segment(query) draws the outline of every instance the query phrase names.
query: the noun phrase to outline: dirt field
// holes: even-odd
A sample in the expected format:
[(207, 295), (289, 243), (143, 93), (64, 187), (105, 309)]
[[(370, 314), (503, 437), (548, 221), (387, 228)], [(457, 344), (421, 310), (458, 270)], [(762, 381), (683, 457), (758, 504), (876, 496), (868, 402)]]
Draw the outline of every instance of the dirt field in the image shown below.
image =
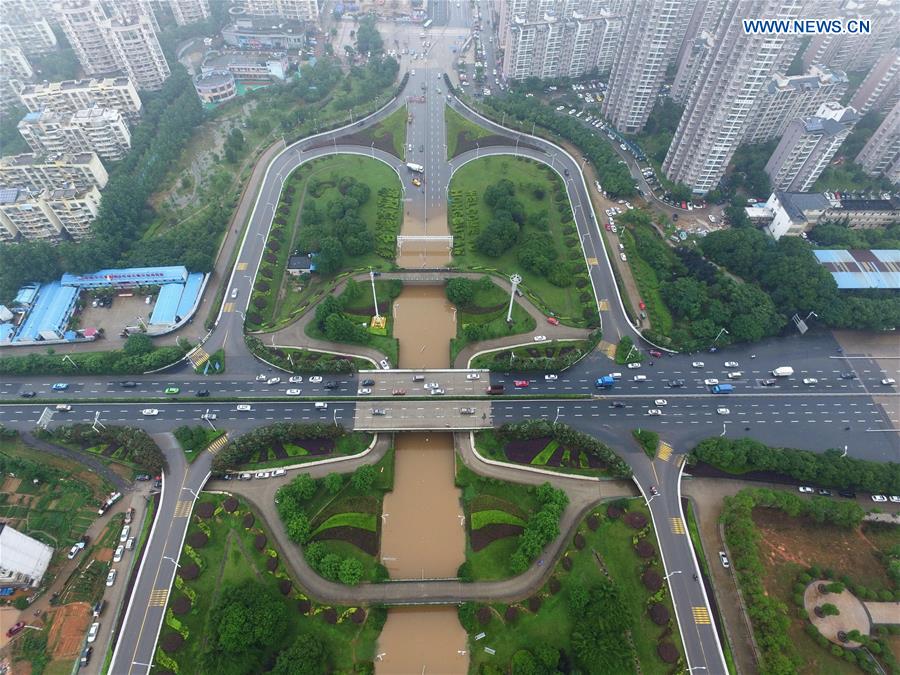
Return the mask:
[(22, 480), (18, 478), (7, 478), (0, 487), (0, 492), (13, 493), (17, 492), (19, 486)]
[(90, 607), (87, 603), (79, 602), (65, 605), (55, 611), (48, 638), (48, 647), (54, 660), (75, 658), (79, 655), (82, 642), (91, 621)]
[(108, 548), (104, 548), (99, 550), (94, 553), (94, 557), (97, 561), (102, 562), (107, 562), (111, 561), (114, 553), (113, 549)]

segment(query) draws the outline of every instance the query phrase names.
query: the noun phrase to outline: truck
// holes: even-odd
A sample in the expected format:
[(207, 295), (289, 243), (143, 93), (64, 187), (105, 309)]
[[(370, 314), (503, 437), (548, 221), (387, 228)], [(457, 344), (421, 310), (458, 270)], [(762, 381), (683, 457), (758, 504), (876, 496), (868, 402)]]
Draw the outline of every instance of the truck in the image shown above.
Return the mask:
[(611, 389), (615, 382), (614, 378), (610, 375), (605, 375), (601, 377), (596, 379), (595, 383), (595, 387), (605, 389)]
[(733, 393), (734, 388), (732, 384), (718, 384), (713, 386), (711, 390), (713, 394), (724, 394)]
[(777, 377), (788, 377), (793, 375), (794, 371), (792, 367), (786, 366), (780, 366), (771, 371), (772, 376)]
[(491, 384), (486, 390), (487, 395), (499, 395), (504, 393), (505, 387), (503, 384)]
[(420, 173), (424, 173), (425, 167), (422, 165), (415, 163), (410, 162), (406, 164), (406, 165), (409, 170)]

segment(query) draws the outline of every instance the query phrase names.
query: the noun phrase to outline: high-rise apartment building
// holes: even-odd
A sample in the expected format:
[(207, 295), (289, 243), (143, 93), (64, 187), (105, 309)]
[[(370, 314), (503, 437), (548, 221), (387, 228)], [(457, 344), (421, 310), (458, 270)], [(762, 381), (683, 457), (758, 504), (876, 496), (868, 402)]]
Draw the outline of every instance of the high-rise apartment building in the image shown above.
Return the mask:
[(887, 52), (878, 60), (851, 99), (850, 103), (862, 116), (871, 110), (888, 111), (900, 97), (900, 48), (895, 47)]
[(34, 71), (23, 50), (19, 47), (10, 45), (0, 46), (0, 77), (4, 77), (22, 79), (29, 79), (34, 75)]
[(858, 155), (856, 161), (863, 169), (867, 173), (874, 176), (883, 176), (895, 184), (900, 184), (900, 100), (893, 107), (882, 123), (874, 133)]
[(503, 76), (508, 79), (571, 77), (578, 77), (594, 69), (610, 68), (615, 52), (615, 46), (622, 37), (620, 16), (612, 11), (622, 3), (612, 3), (599, 0), (501, 0), (499, 13), (498, 38), (504, 53), (502, 69)]
[(75, 155), (53, 155), (47, 156), (29, 153), (0, 158), (0, 185), (5, 187), (25, 189), (35, 193), (45, 190), (53, 190), (72, 187), (79, 191), (85, 191), (93, 187), (104, 189), (108, 180), (108, 175), (98, 156), (93, 153), (82, 153)]
[(210, 17), (209, 0), (169, 0), (169, 5), (171, 10), (178, 25), (186, 25), (203, 21)]
[(153, 21), (145, 14), (137, 14), (109, 20), (106, 25), (113, 46), (122, 69), (140, 90), (159, 90), (171, 73), (153, 26)]
[(603, 113), (621, 133), (637, 133), (642, 130), (657, 99), (668, 66), (684, 36), (688, 21), (692, 14), (694, 0), (634, 0), (625, 10), (623, 35), (613, 65), (609, 81), (608, 93), (603, 103)]
[(109, 18), (117, 18), (126, 22), (138, 16), (146, 16), (155, 33), (159, 32), (159, 25), (152, 6), (156, 3), (152, 0), (112, 0), (107, 2), (107, 14)]
[(86, 108), (97, 107), (117, 110), (130, 123), (135, 123), (140, 117), (142, 109), (142, 102), (132, 81), (126, 77), (98, 79), (68, 80), (57, 82), (25, 85), (18, 93), (19, 98), (29, 111), (36, 112), (47, 110), (59, 113), (74, 113)]
[(840, 100), (848, 86), (848, 79), (845, 73), (812, 66), (806, 75), (787, 76), (777, 73), (772, 77), (758, 98), (755, 109), (751, 113), (743, 143), (761, 143), (780, 137), (793, 119), (813, 116), (822, 104), (828, 101)]
[(716, 187), (734, 153), (744, 136), (757, 99), (771, 78), (787, 39), (783, 34), (750, 34), (743, 31), (742, 18), (760, 16), (776, 19), (793, 19), (797, 17), (803, 4), (802, 0), (727, 0), (713, 39), (713, 47), (704, 56), (696, 83), (688, 95), (684, 111), (662, 167), (670, 180), (688, 185), (696, 194), (702, 194)]
[(11, 47), (19, 47), (25, 55), (37, 55), (49, 52), (55, 49), (57, 45), (57, 40), (47, 20), (47, 15), (40, 3), (33, 0), (4, 0), (0, 5), (0, 43), (4, 48)]
[(18, 131), (35, 153), (57, 154), (93, 152), (105, 160), (117, 160), (124, 157), (131, 145), (131, 137), (128, 127), (120, 113), (114, 109), (90, 108), (71, 114), (62, 114), (49, 111), (29, 112), (18, 124)]
[(248, 14), (260, 16), (270, 16), (302, 21), (317, 21), (319, 16), (319, 9), (317, 0), (244, 0), (245, 9)]
[(774, 189), (793, 192), (806, 192), (810, 189), (827, 166), (860, 117), (852, 107), (844, 107), (835, 101), (821, 105), (814, 116), (794, 119), (789, 124), (765, 167)]
[(900, 5), (894, 2), (879, 0), (853, 0), (844, 3), (840, 9), (828, 17), (838, 16), (847, 19), (869, 19), (871, 23), (871, 30), (869, 34), (825, 33), (813, 36), (802, 57), (804, 66), (820, 65), (849, 72), (869, 70), (884, 52), (897, 45), (897, 36), (900, 31)]
[(76, 240), (82, 239), (88, 234), (91, 224), (98, 214), (101, 197), (99, 190), (95, 187), (80, 192), (73, 188), (62, 188), (54, 190), (45, 190), (37, 194), (21, 189), (0, 188), (0, 240), (9, 241), (20, 237), (30, 240), (58, 240), (65, 234)]
[(65, 0), (55, 8), (62, 29), (71, 45), (80, 64), (85, 73), (90, 76), (114, 73), (120, 69), (120, 64), (108, 34), (103, 27), (108, 17), (99, 0)]

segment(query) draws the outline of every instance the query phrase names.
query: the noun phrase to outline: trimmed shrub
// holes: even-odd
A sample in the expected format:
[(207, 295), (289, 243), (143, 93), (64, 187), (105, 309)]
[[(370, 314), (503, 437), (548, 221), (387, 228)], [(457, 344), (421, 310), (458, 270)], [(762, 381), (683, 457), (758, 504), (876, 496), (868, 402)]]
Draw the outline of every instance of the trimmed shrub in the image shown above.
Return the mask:
[(666, 606), (661, 603), (653, 603), (649, 608), (649, 614), (653, 622), (657, 625), (663, 626), (669, 621), (670, 613)]
[(188, 544), (195, 549), (204, 547), (208, 542), (208, 536), (202, 531), (197, 531), (193, 532), (188, 536), (187, 541)]
[(641, 577), (643, 583), (648, 590), (654, 593), (662, 587), (663, 580), (660, 574), (652, 569), (648, 569)]
[(257, 550), (262, 551), (265, 547), (267, 542), (267, 538), (265, 534), (259, 533), (254, 539), (254, 545)]
[(566, 556), (562, 558), (562, 564), (563, 568), (567, 571), (571, 571), (574, 565), (574, 561), (570, 557)]
[(651, 543), (645, 538), (640, 538), (635, 548), (635, 550), (638, 556), (642, 558), (651, 558), (655, 553), (655, 549)]
[(657, 649), (660, 659), (666, 663), (673, 664), (678, 661), (678, 651), (674, 644), (670, 642), (661, 642)]
[(199, 577), (200, 571), (199, 567), (193, 563), (189, 563), (179, 568), (179, 574), (184, 581), (191, 581), (196, 579)]
[(268, 557), (266, 561), (266, 568), (269, 572), (273, 572), (277, 569), (278, 565), (278, 557)]
[(481, 606), (478, 610), (476, 614), (476, 618), (481, 626), (486, 626), (491, 622), (492, 613), (490, 607), (486, 606)]
[(534, 613), (538, 612), (541, 606), (542, 602), (540, 596), (532, 596), (528, 601), (528, 606), (530, 611)]
[(288, 579), (284, 579), (279, 582), (278, 587), (281, 594), (286, 596), (289, 595), (292, 589), (292, 582)]
[(625, 515), (625, 523), (633, 529), (640, 530), (646, 526), (648, 522), (646, 516), (638, 512), (630, 512)]
[(184, 638), (178, 633), (173, 631), (174, 632), (168, 632), (161, 637), (160, 646), (166, 653), (173, 653), (179, 650), (182, 646), (184, 642)]
[(242, 526), (246, 529), (250, 529), (254, 525), (255, 521), (255, 517), (252, 513), (248, 512), (244, 517), (242, 521)]
[(172, 601), (171, 607), (173, 614), (180, 616), (189, 613), (193, 605), (187, 596), (180, 595)]
[(606, 513), (609, 518), (614, 520), (619, 518), (623, 516), (624, 511), (616, 505), (610, 504), (607, 508)]
[(198, 517), (202, 519), (208, 519), (212, 517), (215, 511), (215, 504), (208, 502), (202, 502), (196, 505), (195, 513)]
[(238, 509), (239, 503), (237, 499), (233, 497), (228, 497), (223, 503), (223, 507), (226, 512), (232, 513)]
[(504, 614), (505, 620), (509, 623), (515, 622), (518, 617), (519, 611), (517, 607), (513, 606), (509, 606), (506, 610)]
[(573, 544), (577, 550), (583, 550), (586, 544), (586, 541), (584, 537), (581, 533), (577, 533), (573, 540)]
[(322, 611), (322, 616), (326, 623), (332, 625), (336, 624), (337, 620), (337, 611), (333, 608), (330, 607), (323, 612)]
[(351, 619), (355, 624), (360, 625), (364, 623), (367, 615), (365, 610), (361, 608), (357, 608), (356, 611), (351, 614)]
[(588, 528), (592, 531), (596, 531), (600, 524), (600, 519), (596, 514), (592, 514), (588, 517), (587, 522)]
[(298, 611), (303, 614), (307, 614), (311, 608), (311, 604), (310, 600), (306, 599), (299, 599), (296, 604)]
[(549, 582), (549, 589), (552, 594), (557, 594), (561, 590), (562, 586), (561, 582), (556, 577), (552, 577)]

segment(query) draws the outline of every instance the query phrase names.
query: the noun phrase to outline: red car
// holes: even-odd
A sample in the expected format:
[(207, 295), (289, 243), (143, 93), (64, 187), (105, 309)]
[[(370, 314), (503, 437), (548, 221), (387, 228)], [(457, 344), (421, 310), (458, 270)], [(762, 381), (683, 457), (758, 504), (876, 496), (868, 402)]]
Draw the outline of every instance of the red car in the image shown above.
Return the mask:
[(515, 380), (513, 385), (517, 388), (527, 388), (529, 385), (529, 381), (527, 380)]
[(639, 307), (641, 310), (645, 310), (646, 308), (646, 306), (644, 302), (642, 301), (639, 302)]
[(660, 358), (662, 357), (662, 353), (660, 351), (656, 350), (649, 350), (650, 357), (651, 356), (655, 358)]
[(395, 389), (392, 391), (392, 395), (397, 396), (401, 396), (406, 394), (406, 390), (402, 389)]
[(559, 325), (559, 321), (557, 318), (553, 317), (547, 317), (547, 322), (552, 325), (555, 325), (553, 326)]
[(20, 621), (7, 630), (6, 634), (7, 638), (11, 638), (23, 630), (25, 626), (25, 623)]
[(607, 231), (611, 231), (611, 225), (608, 223), (605, 224), (605, 228)]

